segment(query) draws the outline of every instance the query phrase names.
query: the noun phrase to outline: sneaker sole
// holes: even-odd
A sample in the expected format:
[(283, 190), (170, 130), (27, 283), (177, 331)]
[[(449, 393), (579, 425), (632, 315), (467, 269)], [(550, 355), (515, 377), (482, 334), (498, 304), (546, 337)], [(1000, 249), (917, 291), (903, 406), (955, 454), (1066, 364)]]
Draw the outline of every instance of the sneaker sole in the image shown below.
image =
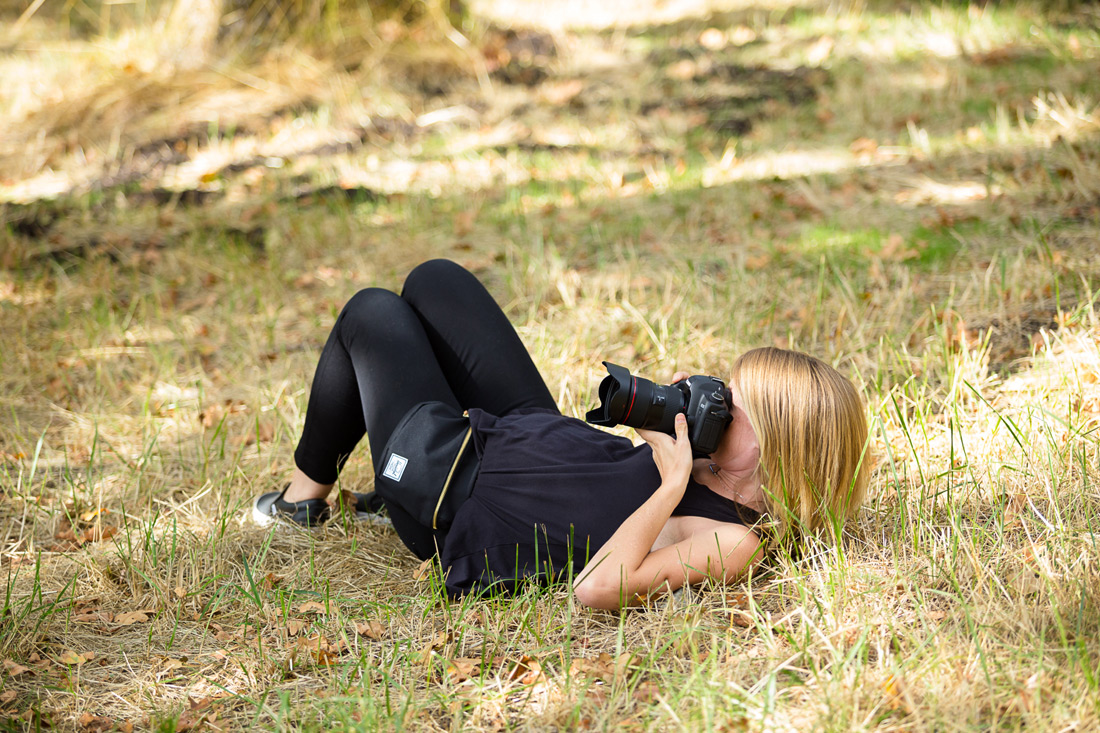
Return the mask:
[(309, 531), (321, 529), (325, 523), (312, 526), (305, 526), (278, 516), (272, 516), (260, 511), (257, 507), (253, 506), (251, 510), (251, 517), (252, 523), (260, 527), (267, 528), (274, 525), (283, 528), (302, 530)]
[(251, 507), (251, 518), (253, 523), (262, 527), (267, 527), (273, 524), (286, 524), (286, 522), (281, 522), (278, 518), (262, 512), (254, 505)]

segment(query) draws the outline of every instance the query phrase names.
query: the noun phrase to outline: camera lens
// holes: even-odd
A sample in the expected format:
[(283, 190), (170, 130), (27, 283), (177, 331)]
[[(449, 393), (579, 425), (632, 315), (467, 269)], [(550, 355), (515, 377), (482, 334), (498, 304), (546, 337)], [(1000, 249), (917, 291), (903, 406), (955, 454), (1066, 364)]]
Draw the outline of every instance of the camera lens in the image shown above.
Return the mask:
[(633, 376), (624, 368), (604, 361), (609, 374), (601, 383), (599, 389), (600, 406), (586, 414), (586, 420), (592, 424), (610, 426), (622, 424), (630, 427), (648, 429), (674, 434), (674, 422), (676, 413), (685, 411), (686, 397), (679, 385), (658, 385), (651, 381)]
[(622, 420), (623, 424), (633, 427), (653, 430), (675, 434), (675, 414), (685, 411), (685, 397), (677, 386), (658, 385), (651, 381), (634, 377), (637, 395), (634, 410)]
[(696, 375), (671, 385), (658, 385), (651, 381), (633, 376), (623, 367), (603, 361), (608, 373), (599, 386), (600, 405), (586, 414), (585, 420), (593, 425), (608, 426), (622, 425), (658, 431), (675, 436), (675, 415), (682, 412), (687, 416), (689, 441), (696, 456), (709, 455), (715, 451), (723, 433), (732, 420), (730, 391), (721, 380), (714, 377)]

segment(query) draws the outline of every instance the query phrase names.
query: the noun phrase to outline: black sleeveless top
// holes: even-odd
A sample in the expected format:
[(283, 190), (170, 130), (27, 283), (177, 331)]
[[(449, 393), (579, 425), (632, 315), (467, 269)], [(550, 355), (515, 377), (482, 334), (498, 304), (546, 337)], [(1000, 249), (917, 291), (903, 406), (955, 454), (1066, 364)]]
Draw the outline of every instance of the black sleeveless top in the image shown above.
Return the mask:
[(745, 525), (751, 527), (762, 519), (762, 515), (756, 510), (728, 499), (716, 493), (700, 483), (690, 478), (683, 497), (673, 512), (673, 516), (698, 516), (725, 522)]
[[(487, 591), (512, 592), (525, 577), (547, 582), (576, 576), (622, 523), (660, 486), (660, 478), (648, 445), (634, 446), (631, 441), (549, 410), (525, 410), (498, 417), (476, 409), (469, 410), (474, 443), (482, 462), (472, 495), (458, 511), (439, 554), (450, 595)], [(719, 495), (691, 479), (673, 515), (705, 517), (719, 521), (751, 526), (761, 517), (756, 512)]]

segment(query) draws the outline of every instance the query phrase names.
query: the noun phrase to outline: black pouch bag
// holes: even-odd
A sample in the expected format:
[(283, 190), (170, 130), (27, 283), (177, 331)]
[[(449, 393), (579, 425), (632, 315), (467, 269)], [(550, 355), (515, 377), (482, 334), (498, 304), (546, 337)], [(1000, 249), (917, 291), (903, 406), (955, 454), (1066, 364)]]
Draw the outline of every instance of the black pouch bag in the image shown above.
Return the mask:
[(467, 416), (448, 404), (436, 401), (418, 403), (402, 419), (393, 431), (376, 465), (375, 490), (386, 500), (397, 504), (425, 527), (447, 531), (458, 509), (470, 495), (478, 472), (479, 460), (472, 439), (472, 430)]

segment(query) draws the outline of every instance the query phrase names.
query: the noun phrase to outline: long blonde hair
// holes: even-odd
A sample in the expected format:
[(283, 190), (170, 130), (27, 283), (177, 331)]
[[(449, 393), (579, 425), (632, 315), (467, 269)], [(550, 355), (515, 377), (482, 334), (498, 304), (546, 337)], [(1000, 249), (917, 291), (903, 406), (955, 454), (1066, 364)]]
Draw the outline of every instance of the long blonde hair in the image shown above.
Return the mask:
[(867, 450), (867, 421), (863, 404), (852, 382), (818, 358), (790, 350), (768, 347), (747, 351), (734, 364), (731, 382), (737, 386), (750, 421), (756, 433), (761, 453), (760, 465), (765, 499), (777, 538), (790, 539), (828, 527), (838, 527), (856, 511), (865, 498), (870, 471)]

